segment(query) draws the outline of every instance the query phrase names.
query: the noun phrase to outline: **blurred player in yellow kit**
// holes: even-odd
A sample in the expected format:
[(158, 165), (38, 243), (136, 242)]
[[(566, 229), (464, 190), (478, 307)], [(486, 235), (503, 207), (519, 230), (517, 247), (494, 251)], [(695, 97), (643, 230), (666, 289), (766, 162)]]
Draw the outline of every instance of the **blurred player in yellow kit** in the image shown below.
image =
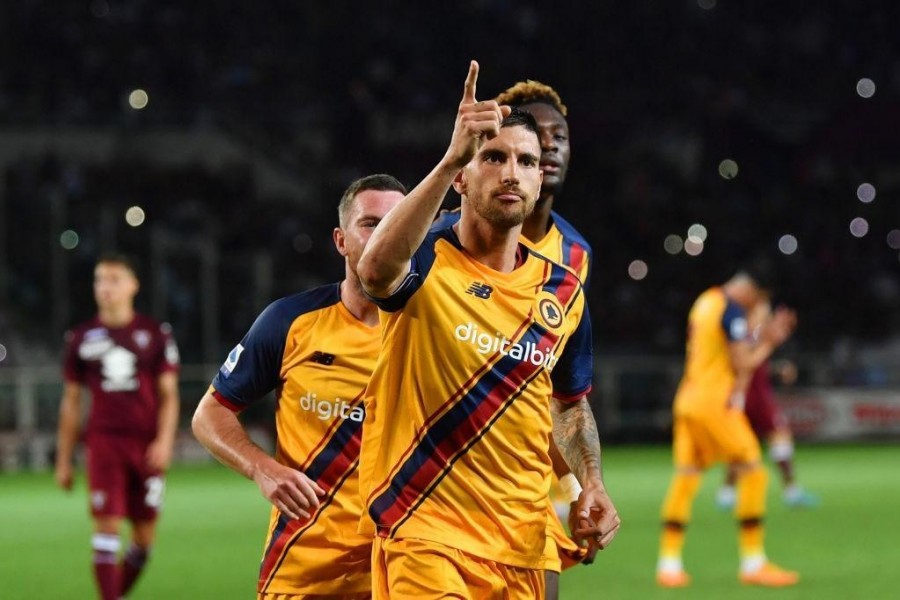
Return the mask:
[(765, 323), (755, 343), (750, 337), (747, 316), (760, 302), (767, 302), (771, 285), (769, 271), (762, 262), (758, 267), (740, 271), (725, 284), (705, 291), (695, 302), (689, 314), (685, 371), (675, 397), (673, 450), (675, 471), (661, 512), (663, 527), (656, 581), (663, 587), (684, 587), (691, 581), (682, 564), (682, 549), (693, 502), (704, 470), (714, 463), (723, 461), (735, 466), (739, 474), (735, 515), (739, 522), (739, 580), (745, 584), (778, 587), (796, 584), (799, 579), (797, 572), (785, 570), (768, 561), (763, 545), (763, 523), (768, 474), (761, 461), (760, 446), (744, 412), (744, 395), (753, 372), (792, 332), (795, 316), (791, 310), (779, 310)]
[[(377, 534), (373, 550), (373, 595), (377, 598), (543, 598), (551, 460), (549, 454), (551, 432), (562, 454), (584, 486), (576, 507), (579, 525), (575, 532), (601, 548), (613, 539), (620, 522), (601, 480), (599, 439), (586, 397), (592, 377), (591, 334), (581, 283), (572, 272), (519, 244), (522, 224), (537, 200), (541, 182), (539, 134), (532, 115), (474, 97), (478, 66), (472, 63), (449, 149), (438, 165), (391, 213), (376, 230), (358, 266), (364, 288), (382, 310), (383, 349), (366, 393), (367, 419), (360, 462), (360, 485), (367, 511), (360, 529)], [(451, 184), (463, 198), (460, 220), (455, 226), (431, 229), (431, 220)]]
[[(541, 149), (540, 166), (543, 177), (540, 193), (533, 212), (524, 220), (520, 242), (553, 261), (570, 267), (578, 276), (587, 291), (593, 251), (585, 238), (566, 220), (553, 209), (555, 199), (563, 190), (571, 153), (569, 127), (566, 118), (568, 112), (559, 95), (552, 87), (537, 81), (528, 80), (518, 82), (495, 98), (499, 104), (518, 108), (532, 115), (537, 123)], [(583, 562), (590, 565), (597, 549), (588, 545), (583, 547), (568, 537), (556, 509), (551, 502), (548, 506), (548, 540), (546, 576), (546, 600), (555, 600), (558, 596), (558, 571)], [(574, 516), (570, 509), (582, 487), (554, 447), (551, 452), (555, 474), (562, 482), (551, 490), (552, 500), (561, 499), (560, 515)], [(451, 225), (459, 221), (459, 210), (444, 215), (436, 222), (435, 229)], [(570, 522), (570, 527), (573, 531), (578, 525)]]
[[(242, 341), (232, 350), (192, 418), (195, 435), (218, 460), (255, 482), (273, 506), (257, 587), (260, 599), (336, 598), (368, 598), (371, 594), (371, 537), (357, 533), (362, 508), (357, 471), (361, 432), (365, 415), (361, 397), (379, 355), (381, 336), (376, 307), (363, 294), (355, 268), (369, 236), (388, 211), (402, 199), (407, 190), (390, 175), (374, 175), (355, 181), (344, 194), (339, 207), (340, 226), (334, 230), (335, 246), (345, 258), (345, 280), (277, 300), (260, 315)], [(235, 413), (276, 389), (277, 450), (274, 459), (250, 440)]]

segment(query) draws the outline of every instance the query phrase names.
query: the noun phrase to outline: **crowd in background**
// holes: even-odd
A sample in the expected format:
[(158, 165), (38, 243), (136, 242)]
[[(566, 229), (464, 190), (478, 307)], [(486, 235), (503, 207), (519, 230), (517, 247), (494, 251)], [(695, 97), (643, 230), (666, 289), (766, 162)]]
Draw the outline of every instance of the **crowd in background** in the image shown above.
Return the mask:
[[(0, 6), (0, 42), (6, 62), (0, 70), (0, 129), (115, 129), (123, 137), (156, 128), (225, 132), (302, 183), (302, 195), (272, 195), (260, 191), (250, 162), (216, 170), (196, 164), (161, 166), (148, 157), (87, 164), (50, 150), (6, 163), (0, 193), (6, 221), (1, 230), (7, 264), (6, 321), (32, 340), (57, 345), (60, 335), (47, 321), (53, 253), (65, 253), (72, 323), (91, 313), (90, 274), (96, 253), (111, 246), (140, 255), (149, 248), (154, 226), (180, 238), (210, 241), (218, 250), (218, 290), (199, 290), (191, 256), (166, 261), (167, 304), (186, 362), (203, 360), (196, 330), (210, 293), (218, 295), (221, 350), (226, 351), (260, 308), (246, 290), (259, 256), (272, 269), (271, 299), (339, 278), (341, 262), (330, 241), (340, 193), (353, 176), (387, 171), (414, 186), (442, 152), (469, 57), (482, 61), (478, 98), (492, 96), (519, 79), (534, 78), (556, 87), (569, 109), (573, 155), (567, 186), (556, 207), (592, 242), (595, 259), (589, 298), (598, 352), (673, 354), (682, 352), (686, 313), (699, 291), (725, 280), (743, 260), (764, 253), (775, 257), (784, 282), (778, 298), (798, 308), (801, 326), (792, 343), (795, 352), (846, 352), (846, 345), (879, 344), (900, 333), (900, 242), (891, 248), (887, 234), (899, 228), (900, 163), (896, 133), (900, 128), (900, 41), (884, 16), (899, 9), (891, 3), (828, 2), (826, 6), (790, 5), (772, 1), (736, 3), (656, 2), (602, 3), (595, 7), (485, 0), (358, 7), (294, 2), (219, 4), (104, 0), (63, 3), (27, 0)], [(667, 253), (663, 241), (672, 233), (684, 238), (693, 223), (703, 223), (709, 233), (699, 256)], [(145, 207), (148, 226), (129, 228), (120, 222), (127, 206)], [(79, 245), (67, 252), (59, 247), (59, 227), (80, 232)], [(137, 87), (147, 91), (150, 103), (140, 112), (127, 105), (128, 93)], [(875, 96), (863, 99), (855, 89), (863, 76), (876, 82)], [(862, 204), (856, 190), (865, 181), (875, 186), (875, 201)], [(788, 233), (799, 243), (793, 255), (779, 253), (778, 241)], [(852, 236), (849, 222), (858, 216), (868, 220), (866, 236)], [(639, 259), (648, 265), (644, 279), (629, 277), (629, 265)], [(726, 179), (718, 170), (723, 159), (735, 160), (737, 175)], [(54, 202), (65, 205), (65, 223), (53, 222)]]

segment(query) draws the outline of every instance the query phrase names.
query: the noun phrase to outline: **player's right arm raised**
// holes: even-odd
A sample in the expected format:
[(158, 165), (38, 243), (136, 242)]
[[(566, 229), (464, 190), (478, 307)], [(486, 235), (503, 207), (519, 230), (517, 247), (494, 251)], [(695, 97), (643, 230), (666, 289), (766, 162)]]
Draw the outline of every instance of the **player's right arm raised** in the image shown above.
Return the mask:
[(450, 143), (445, 155), (431, 173), (385, 216), (373, 233), (359, 262), (358, 273), (365, 291), (374, 297), (386, 297), (395, 291), (409, 271), (411, 258), (423, 241), (445, 196), (457, 174), (475, 155), (483, 137), (491, 138), (498, 134), (502, 120), (511, 110), (492, 101), (476, 101), (475, 94), (479, 65), (473, 60), (470, 66)]
[(218, 402), (208, 391), (201, 400), (192, 419), (192, 432), (209, 452), (225, 465), (256, 483), (264, 497), (283, 513), (294, 519), (307, 518), (319, 504), (318, 498), (326, 492), (300, 471), (281, 464), (252, 442), (235, 413)]

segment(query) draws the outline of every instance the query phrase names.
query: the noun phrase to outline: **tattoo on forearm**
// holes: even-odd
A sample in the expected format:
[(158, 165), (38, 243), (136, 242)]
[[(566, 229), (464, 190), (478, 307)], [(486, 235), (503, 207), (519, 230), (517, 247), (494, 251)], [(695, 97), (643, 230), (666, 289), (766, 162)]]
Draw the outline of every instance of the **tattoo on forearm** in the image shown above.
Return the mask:
[(599, 435), (594, 417), (586, 398), (580, 400), (571, 404), (564, 404), (556, 400), (552, 401), (553, 411), (553, 435), (560, 452), (572, 471), (582, 483), (592, 478), (601, 478), (601, 451)]

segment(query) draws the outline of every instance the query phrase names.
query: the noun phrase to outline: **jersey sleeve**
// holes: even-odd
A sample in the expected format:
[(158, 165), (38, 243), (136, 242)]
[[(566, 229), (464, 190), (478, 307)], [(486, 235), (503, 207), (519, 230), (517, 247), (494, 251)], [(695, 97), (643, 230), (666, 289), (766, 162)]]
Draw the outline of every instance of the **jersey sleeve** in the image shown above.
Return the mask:
[(721, 325), (729, 342), (734, 342), (745, 341), (749, 334), (748, 322), (744, 310), (736, 303), (729, 299), (724, 310), (721, 321)]
[(80, 383), (84, 383), (84, 375), (83, 364), (78, 355), (78, 337), (75, 332), (70, 330), (65, 333), (64, 338), (65, 344), (63, 358), (63, 375), (65, 381)]
[(586, 246), (586, 260), (581, 270), (578, 274), (582, 282), (582, 284), (585, 294), (589, 292), (590, 281), (592, 273), (593, 261), (593, 252), (591, 246)]
[(592, 386), (593, 372), (593, 359), (592, 338), (590, 318), (587, 305), (585, 303), (584, 312), (575, 331), (564, 348), (559, 360), (551, 374), (554, 398), (566, 401), (573, 401), (590, 392)]
[(273, 303), (259, 316), (239, 344), (232, 349), (213, 381), (214, 395), (221, 403), (235, 411), (242, 410), (272, 391), (279, 384), (282, 359), (284, 353), (287, 328), (277, 307), (277, 303)]
[(435, 260), (435, 244), (439, 232), (432, 230), (411, 258), (409, 272), (395, 291), (389, 296), (385, 298), (379, 298), (367, 294), (370, 300), (381, 309), (388, 312), (395, 312), (402, 309), (413, 295), (422, 285)]
[(449, 228), (456, 224), (460, 220), (461, 216), (460, 208), (458, 206), (457, 208), (438, 215), (430, 229), (434, 231)]

